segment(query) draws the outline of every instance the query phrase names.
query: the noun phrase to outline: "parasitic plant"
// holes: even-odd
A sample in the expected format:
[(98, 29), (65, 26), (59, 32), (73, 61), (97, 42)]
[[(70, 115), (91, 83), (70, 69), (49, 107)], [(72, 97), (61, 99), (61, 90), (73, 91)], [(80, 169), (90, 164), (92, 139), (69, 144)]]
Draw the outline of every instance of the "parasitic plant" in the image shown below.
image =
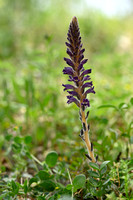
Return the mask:
[(87, 107), (90, 107), (90, 103), (87, 97), (88, 94), (93, 93), (95, 94), (94, 87), (90, 77), (91, 69), (87, 69), (87, 70), (84, 69), (84, 65), (87, 61), (89, 59), (84, 59), (84, 55), (83, 54), (85, 50), (82, 46), (80, 32), (77, 19), (76, 17), (73, 17), (71, 22), (69, 28), (67, 36), (68, 42), (66, 42), (67, 50), (68, 51), (66, 51), (70, 58), (64, 58), (64, 59), (69, 67), (65, 67), (63, 70), (63, 73), (69, 75), (69, 77), (68, 81), (72, 83), (73, 84), (62, 84), (64, 88), (64, 91), (67, 91), (69, 95), (67, 97), (68, 101), (66, 102), (69, 104), (73, 102), (79, 107), (79, 113), (83, 128), (81, 130), (80, 135), (81, 139), (85, 142), (88, 152), (89, 153), (85, 155), (90, 161), (95, 163), (97, 161), (98, 157), (99, 156), (94, 157), (93, 145), (90, 141), (89, 136), (89, 126), (87, 123), (87, 119), (89, 114), (89, 110), (86, 114), (85, 112)]

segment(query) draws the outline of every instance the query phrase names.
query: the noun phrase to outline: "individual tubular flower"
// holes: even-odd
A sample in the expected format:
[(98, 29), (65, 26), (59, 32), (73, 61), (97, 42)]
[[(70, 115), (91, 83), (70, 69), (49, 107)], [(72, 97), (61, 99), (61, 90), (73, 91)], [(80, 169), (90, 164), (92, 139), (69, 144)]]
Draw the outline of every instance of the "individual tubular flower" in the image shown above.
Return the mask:
[(91, 69), (84, 70), (84, 64), (89, 60), (84, 58), (83, 52), (84, 54), (85, 49), (82, 48), (81, 38), (77, 19), (78, 18), (74, 17), (73, 18), (70, 24), (67, 36), (68, 42), (66, 42), (67, 50), (68, 51), (66, 51), (70, 58), (64, 58), (66, 64), (70, 66), (63, 69), (63, 73), (69, 75), (69, 77), (68, 81), (73, 83), (71, 84), (62, 84), (63, 88), (64, 86), (64, 92), (65, 90), (70, 94), (67, 96), (68, 100), (67, 103), (69, 104), (74, 102), (79, 108), (80, 110), (80, 118), (82, 122), (83, 129), (82, 130), (82, 136), (80, 133), (80, 137), (82, 138), (86, 145), (88, 150), (87, 158), (91, 158), (89, 159), (93, 162), (96, 162), (94, 155), (92, 143), (90, 142), (88, 133), (89, 131), (89, 127), (86, 120), (87, 120), (88, 115), (88, 113), (86, 117), (85, 112), (85, 108), (90, 107), (90, 103), (87, 97), (88, 94), (93, 93), (95, 94), (94, 87), (90, 77)]

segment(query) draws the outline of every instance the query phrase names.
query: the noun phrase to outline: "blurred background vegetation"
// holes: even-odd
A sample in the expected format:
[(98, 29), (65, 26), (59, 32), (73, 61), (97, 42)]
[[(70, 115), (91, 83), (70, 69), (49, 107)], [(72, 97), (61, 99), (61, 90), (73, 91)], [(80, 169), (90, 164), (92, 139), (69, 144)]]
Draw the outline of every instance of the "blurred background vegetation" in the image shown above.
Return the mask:
[[(62, 71), (65, 65), (63, 58), (66, 54), (65, 42), (70, 21), (75, 14), (78, 19), (82, 38), (83, 45), (86, 50), (85, 55), (89, 60), (85, 67), (92, 67), (92, 79), (94, 83), (96, 94), (89, 96), (91, 107), (89, 122), (91, 126), (91, 137), (97, 152), (100, 156), (100, 160), (109, 159), (115, 160), (120, 152), (125, 156), (127, 138), (121, 135), (126, 133), (127, 127), (131, 121), (133, 112), (131, 109), (122, 116), (117, 110), (112, 108), (98, 109), (100, 105), (122, 106), (122, 103), (128, 103), (133, 95), (133, 86), (132, 82), (133, 78), (133, 19), (132, 10), (124, 15), (110, 17), (99, 11), (95, 11), (87, 6), (87, 1), (79, 0), (25, 0), (21, 1), (15, 0), (0, 0), (0, 92), (0, 146), (3, 147), (5, 136), (9, 133), (16, 135), (16, 128), (21, 127), (21, 135), (31, 135), (33, 146), (32, 151), (42, 160), (48, 150), (55, 149), (60, 155), (60, 159), (64, 159), (68, 160), (74, 158), (76, 163), (76, 155), (80, 156), (79, 150), (83, 151), (83, 145), (78, 136), (81, 126), (78, 116), (78, 110), (75, 105), (66, 105), (66, 93), (63, 92), (62, 83), (67, 83), (67, 76), (62, 75)], [(1, 154), (4, 155), (5, 150), (1, 148)], [(129, 142), (133, 143), (133, 137), (131, 137)], [(80, 160), (77, 161), (80, 166)]]

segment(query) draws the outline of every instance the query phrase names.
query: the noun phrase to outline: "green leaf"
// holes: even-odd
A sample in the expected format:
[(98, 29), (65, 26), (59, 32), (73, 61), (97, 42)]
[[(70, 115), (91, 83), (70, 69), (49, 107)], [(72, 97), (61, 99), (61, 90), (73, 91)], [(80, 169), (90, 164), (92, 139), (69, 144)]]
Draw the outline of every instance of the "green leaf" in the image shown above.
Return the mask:
[(45, 197), (39, 196), (38, 198), (37, 196), (37, 200), (46, 200)]
[(30, 144), (32, 141), (32, 137), (30, 136), (25, 136), (24, 140), (25, 144)]
[(128, 104), (124, 103), (120, 103), (119, 105), (119, 109), (127, 109), (129, 107)]
[(53, 178), (55, 176), (50, 175), (50, 174), (43, 170), (39, 171), (37, 175), (41, 180), (45, 180)]
[(50, 192), (54, 190), (56, 186), (56, 185), (53, 181), (49, 180), (46, 180), (42, 182), (38, 185), (41, 187), (46, 191)]
[(49, 200), (55, 200), (54, 196), (53, 196), (48, 199)]
[(11, 182), (12, 190), (13, 194), (18, 194), (19, 190), (19, 185), (17, 184), (12, 180)]
[(8, 199), (4, 197), (7, 197), (8, 194), (3, 194), (1, 195), (0, 196), (0, 200), (1, 200), (5, 199), (3, 198)]
[(99, 170), (99, 168), (98, 164), (91, 162), (89, 164), (91, 168)]
[(101, 169), (100, 173), (103, 175), (105, 172), (106, 174), (107, 169), (107, 165), (106, 165)]
[(28, 191), (28, 188), (27, 181), (26, 179), (23, 186), (24, 190), (25, 195)]
[(7, 134), (5, 137), (6, 140), (9, 141), (11, 140), (13, 136), (11, 134)]
[(98, 180), (91, 178), (90, 177), (89, 182), (92, 186), (97, 187), (98, 185)]
[(58, 156), (57, 152), (53, 151), (52, 151), (48, 153), (45, 160), (48, 166), (50, 167), (54, 167), (55, 166), (57, 162)]
[(100, 170), (106, 165), (111, 161), (105, 161), (101, 164), (100, 169)]
[(34, 177), (30, 179), (29, 182), (29, 186), (33, 183), (37, 183), (38, 182), (38, 178), (36, 177)]
[(22, 140), (22, 138), (18, 136), (17, 136), (15, 137), (14, 138), (14, 142), (18, 144), (18, 143), (21, 144)]
[(76, 190), (84, 187), (86, 182), (86, 178), (85, 175), (81, 174), (79, 175), (78, 175), (74, 178), (73, 183), (74, 189)]
[(117, 110), (118, 111), (119, 110), (116, 106), (109, 104), (107, 105), (102, 105), (98, 107), (98, 109), (105, 108), (113, 108)]
[(70, 184), (69, 183), (66, 187), (67, 190), (72, 190), (72, 185)]
[(103, 184), (104, 185), (106, 185), (110, 180), (110, 178), (106, 180)]
[(99, 178), (99, 174), (98, 173), (94, 171), (88, 170), (89, 175), (96, 178)]
[(130, 102), (133, 106), (133, 96), (130, 100)]

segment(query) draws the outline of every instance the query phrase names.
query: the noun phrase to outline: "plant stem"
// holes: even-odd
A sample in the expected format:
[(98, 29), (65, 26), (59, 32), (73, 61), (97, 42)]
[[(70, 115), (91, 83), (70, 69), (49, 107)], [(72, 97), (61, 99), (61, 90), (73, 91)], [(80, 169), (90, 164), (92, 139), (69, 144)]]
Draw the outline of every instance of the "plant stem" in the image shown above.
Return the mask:
[(80, 107), (81, 116), (82, 120), (82, 123), (86, 124), (85, 125), (84, 135), (85, 137), (85, 142), (90, 158), (91, 156), (92, 162), (96, 163), (94, 162), (96, 162), (94, 155), (94, 151), (92, 150), (91, 149), (91, 143), (89, 137), (88, 130), (89, 132), (88, 127), (87, 121), (85, 115), (85, 111), (82, 111), (84, 110)]
[(73, 185), (72, 181), (69, 170), (68, 168), (67, 170), (70, 182), (72, 186), (72, 200), (73, 200)]
[(38, 160), (32, 153), (31, 156), (35, 162), (36, 161), (39, 165), (43, 166), (43, 163)]

